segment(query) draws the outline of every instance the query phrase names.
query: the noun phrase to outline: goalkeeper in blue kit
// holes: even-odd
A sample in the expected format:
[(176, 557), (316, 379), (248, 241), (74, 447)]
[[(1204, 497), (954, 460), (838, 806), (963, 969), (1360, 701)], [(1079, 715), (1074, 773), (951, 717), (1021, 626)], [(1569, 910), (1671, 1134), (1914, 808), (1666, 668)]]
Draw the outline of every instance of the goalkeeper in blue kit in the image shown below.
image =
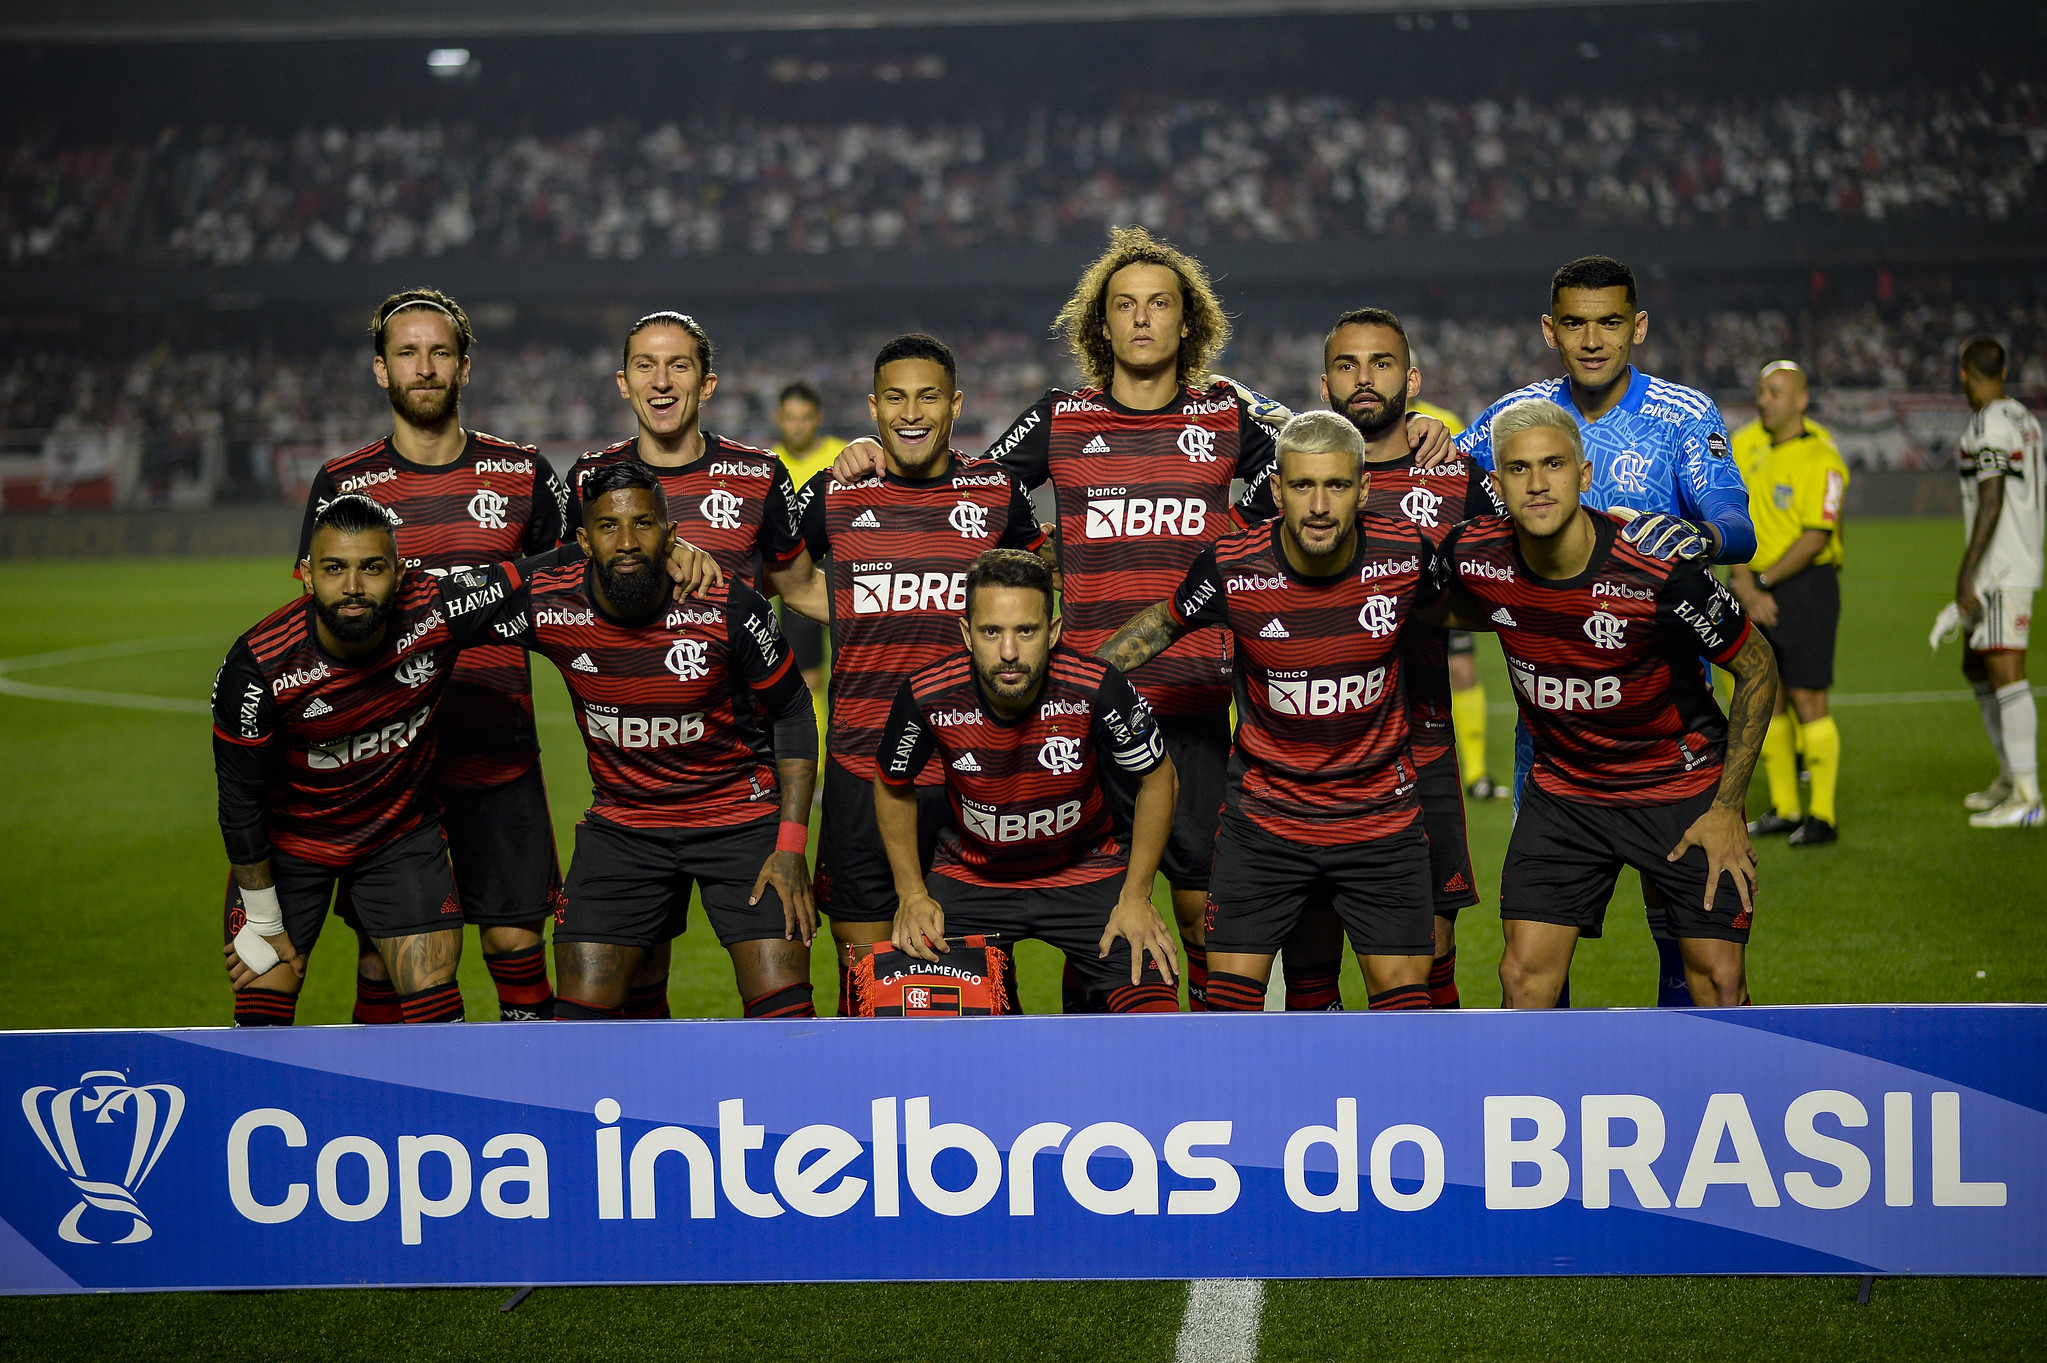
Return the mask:
[[(1464, 454), (1492, 469), (1491, 418), (1506, 406), (1532, 398), (1548, 399), (1576, 415), (1594, 478), (1583, 505), (1632, 516), (1622, 536), (1644, 551), (1665, 559), (1704, 557), (1721, 564), (1747, 563), (1757, 548), (1745, 485), (1732, 458), (1728, 431), (1715, 403), (1705, 393), (1643, 373), (1631, 364), (1631, 353), (1647, 337), (1648, 313), (1639, 310), (1635, 275), (1622, 261), (1591, 255), (1565, 264), (1552, 278), (1550, 312), (1541, 319), (1545, 340), (1559, 354), (1565, 373), (1508, 394), (1489, 407), (1455, 441)], [(1660, 904), (1645, 884), (1648, 919), (1660, 953), (1658, 1005), (1683, 1006), (1691, 1002), (1677, 941), (1668, 931)], [(1534, 756), (1526, 726), (1516, 723), (1514, 787), (1516, 804)]]

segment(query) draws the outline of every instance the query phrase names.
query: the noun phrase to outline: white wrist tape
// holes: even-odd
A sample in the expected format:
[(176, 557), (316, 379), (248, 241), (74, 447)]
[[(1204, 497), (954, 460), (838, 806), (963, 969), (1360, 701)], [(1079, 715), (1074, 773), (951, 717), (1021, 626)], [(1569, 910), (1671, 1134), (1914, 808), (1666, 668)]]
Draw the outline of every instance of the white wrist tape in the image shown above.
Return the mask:
[(245, 915), (244, 925), (235, 935), (233, 944), (237, 955), (246, 966), (259, 976), (274, 968), (281, 958), (265, 938), (283, 933), (281, 909), (276, 889), (272, 887), (261, 889), (242, 888), (241, 897)]

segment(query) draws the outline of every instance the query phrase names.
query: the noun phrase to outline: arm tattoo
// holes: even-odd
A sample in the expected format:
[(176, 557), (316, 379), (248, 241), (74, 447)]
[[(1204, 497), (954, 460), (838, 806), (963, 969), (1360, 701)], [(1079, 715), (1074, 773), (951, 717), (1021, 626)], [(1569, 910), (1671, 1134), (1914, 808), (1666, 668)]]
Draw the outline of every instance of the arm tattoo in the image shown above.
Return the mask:
[(1167, 603), (1156, 603), (1136, 615), (1098, 650), (1096, 657), (1113, 665), (1121, 672), (1128, 673), (1143, 665), (1171, 645), (1185, 630), (1173, 624)]
[(1747, 639), (1731, 662), (1736, 681), (1729, 707), (1729, 725), (1722, 777), (1714, 803), (1741, 811), (1745, 805), (1748, 785), (1773, 712), (1778, 686), (1778, 677), (1773, 652), (1758, 629), (1751, 627)]
[(240, 888), (253, 890), (271, 888), (276, 884), (270, 858), (266, 857), (259, 862), (242, 864), (231, 864), (231, 869), (237, 884)]

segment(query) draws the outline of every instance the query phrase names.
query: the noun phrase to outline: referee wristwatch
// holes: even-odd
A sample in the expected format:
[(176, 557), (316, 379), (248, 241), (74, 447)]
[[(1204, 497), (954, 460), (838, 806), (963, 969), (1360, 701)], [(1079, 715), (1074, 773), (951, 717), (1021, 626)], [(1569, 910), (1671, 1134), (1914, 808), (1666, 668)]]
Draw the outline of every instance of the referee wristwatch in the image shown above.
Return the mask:
[(1770, 589), (1765, 572), (1760, 571), (1755, 574), (1755, 579), (1759, 588), (1766, 590)]

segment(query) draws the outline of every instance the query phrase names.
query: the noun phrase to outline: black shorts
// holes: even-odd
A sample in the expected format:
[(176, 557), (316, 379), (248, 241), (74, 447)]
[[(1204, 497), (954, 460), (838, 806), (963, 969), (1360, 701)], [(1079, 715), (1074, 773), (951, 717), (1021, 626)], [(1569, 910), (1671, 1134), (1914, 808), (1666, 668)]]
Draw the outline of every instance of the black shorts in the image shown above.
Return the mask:
[[(947, 938), (969, 934), (999, 934), (1006, 947), (1030, 937), (1059, 949), (1090, 991), (1109, 991), (1131, 984), (1129, 942), (1118, 938), (1105, 959), (1098, 956), (1100, 941), (1126, 880), (1121, 873), (1081, 885), (1045, 888), (1024, 885), (993, 888), (969, 884), (935, 871), (927, 876), (926, 888), (944, 911)], [(1165, 978), (1147, 954), (1140, 982), (1163, 983)]]
[[(344, 867), (322, 866), (273, 849), (270, 859), (286, 933), (301, 953), (309, 953), (320, 936), (338, 882), (345, 881), (352, 891), (353, 907), (348, 923), (373, 939), (394, 938), (462, 927), (462, 910), (440, 825), (431, 820)], [(239, 888), (230, 876), (224, 909), (225, 941), (231, 941), (245, 920)]]
[(1770, 588), (1778, 608), (1778, 624), (1762, 631), (1776, 653), (1781, 680), (1786, 686), (1823, 691), (1832, 686), (1836, 637), (1840, 613), (1840, 588), (1837, 568), (1833, 565), (1809, 567), (1780, 586)]
[(1422, 822), (1429, 846), (1433, 908), (1435, 915), (1454, 921), (1460, 909), (1479, 902), (1467, 838), (1464, 795), (1454, 748), (1418, 770), (1418, 793), (1422, 808)]
[(1708, 859), (1704, 850), (1694, 846), (1675, 864), (1666, 858), (1695, 820), (1713, 804), (1712, 788), (1686, 800), (1662, 805), (1619, 807), (1562, 800), (1531, 780), (1525, 784), (1502, 874), (1501, 917), (1576, 927), (1584, 939), (1602, 936), (1604, 916), (1623, 866), (1632, 866), (1661, 893), (1669, 928), (1677, 938), (1708, 938), (1747, 943), (1752, 913), (1743, 909), (1731, 873), (1723, 872), (1710, 915), (1702, 908)]
[(685, 931), (692, 886), (699, 888), (706, 916), (723, 947), (753, 940), (781, 939), (786, 935), (782, 903), (772, 884), (764, 887), (758, 905), (746, 903), (765, 861), (776, 849), (779, 818), (771, 817), (737, 827), (635, 830), (589, 815), (576, 826), (576, 845), (566, 890), (566, 903), (556, 912), (555, 942), (591, 942), (647, 948), (666, 942)]
[(1205, 937), (1210, 958), (1219, 953), (1276, 954), (1307, 907), (1326, 904), (1336, 912), (1357, 954), (1433, 956), (1434, 933), (1429, 846), (1420, 820), (1396, 834), (1339, 847), (1306, 847), (1277, 837), (1234, 810), (1222, 815), (1206, 912)]
[[(893, 919), (898, 903), (893, 873), (877, 827), (872, 783), (861, 780), (828, 755), (824, 760), (824, 795), (814, 888), (820, 912), (841, 922), (886, 922)], [(949, 817), (943, 785), (917, 788), (919, 870), (929, 872), (940, 830)]]
[[(1159, 868), (1173, 889), (1201, 890), (1209, 886), (1220, 812), (1227, 793), (1231, 741), (1227, 713), (1195, 716), (1159, 716), (1159, 728), (1165, 752), (1175, 766), (1178, 788), (1174, 819)], [(1108, 788), (1119, 793), (1126, 805), (1133, 800), (1137, 781), (1113, 766), (1109, 768)]]
[(778, 603), (780, 630), (790, 647), (799, 671), (822, 670), (824, 661), (823, 626), (796, 611)]
[(1447, 653), (1452, 656), (1475, 654), (1475, 637), (1470, 631), (1452, 630), (1448, 632)]
[(557, 908), (562, 888), (552, 822), (541, 773), (537, 765), (508, 784), (486, 789), (441, 788), (436, 792), (443, 806), (442, 822), (466, 923), (482, 926), (531, 924), (548, 916)]

